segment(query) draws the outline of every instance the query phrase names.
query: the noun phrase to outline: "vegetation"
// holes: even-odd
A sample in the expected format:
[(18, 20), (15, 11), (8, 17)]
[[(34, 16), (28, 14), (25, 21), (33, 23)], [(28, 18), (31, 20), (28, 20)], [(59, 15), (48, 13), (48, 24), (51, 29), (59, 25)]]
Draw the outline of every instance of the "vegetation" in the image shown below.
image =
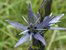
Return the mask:
[[(13, 27), (13, 26), (6, 22), (5, 20), (9, 20), (21, 23), (25, 25), (26, 25), (26, 24), (22, 18), (23, 15), (27, 20), (27, 11), (28, 13), (27, 9), (28, 5), (26, 4), (28, 4), (28, 0), (0, 0), (0, 50), (27, 50), (29, 46), (28, 45), (29, 42), (25, 43), (22, 45), (16, 48), (14, 46), (18, 40), (22, 35), (20, 35), (18, 34), (22, 32), (22, 31)], [(45, 50), (65, 50), (66, 48), (66, 32), (65, 34), (66, 31), (62, 31), (61, 29), (61, 31), (57, 30), (49, 30), (44, 34), (47, 45), (46, 44)], [(55, 16), (59, 15), (63, 13), (65, 14), (64, 18), (63, 16), (60, 21), (62, 21), (54, 26), (58, 27), (57, 26), (66, 28), (66, 4), (66, 0), (53, 0), (52, 7), (52, 12), (54, 16)], [(35, 14), (37, 14), (37, 12), (42, 2), (42, 0), (30, 0), (32, 5), (32, 8)]]

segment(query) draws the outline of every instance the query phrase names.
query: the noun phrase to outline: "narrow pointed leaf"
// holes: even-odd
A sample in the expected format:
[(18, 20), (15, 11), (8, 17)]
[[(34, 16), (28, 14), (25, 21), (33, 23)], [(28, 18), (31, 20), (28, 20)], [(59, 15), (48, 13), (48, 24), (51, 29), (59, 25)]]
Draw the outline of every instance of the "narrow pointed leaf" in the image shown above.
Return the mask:
[(30, 40), (31, 42), (32, 38), (33, 33), (31, 33), (30, 36)]
[(31, 6), (29, 2), (28, 9), (28, 23), (31, 24), (29, 23), (34, 23), (34, 14), (31, 8)]
[(66, 28), (56, 27), (50, 27), (51, 30), (66, 30)]
[(43, 37), (38, 33), (34, 35), (34, 38), (42, 42), (45, 47), (46, 45), (46, 43), (44, 37)]
[(10, 21), (11, 20), (5, 20), (13, 26), (24, 31), (25, 29), (26, 31), (27, 27), (19, 23)]
[(62, 14), (52, 19), (49, 23), (55, 23), (59, 22), (60, 18), (64, 16), (64, 14)]
[(16, 43), (15, 47), (19, 46), (20, 45), (29, 40), (30, 40), (30, 35), (26, 34), (24, 36), (20, 38), (20, 40)]

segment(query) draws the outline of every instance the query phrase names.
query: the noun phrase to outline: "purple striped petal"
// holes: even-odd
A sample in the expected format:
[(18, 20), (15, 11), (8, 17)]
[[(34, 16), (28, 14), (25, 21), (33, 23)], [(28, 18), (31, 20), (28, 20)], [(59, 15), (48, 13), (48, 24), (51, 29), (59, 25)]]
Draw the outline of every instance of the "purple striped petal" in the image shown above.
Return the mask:
[(59, 22), (59, 19), (65, 15), (63, 14), (60, 15), (52, 19), (49, 23), (55, 23)]
[(46, 16), (43, 21), (47, 21), (49, 18), (50, 17)]
[(56, 27), (50, 27), (51, 30), (66, 30), (66, 28)]
[(28, 9), (28, 23), (31, 24), (29, 23), (34, 23), (34, 14), (31, 8), (31, 6), (29, 2)]
[(43, 25), (42, 23), (43, 28), (49, 26), (51, 24), (49, 22), (54, 18), (52, 17), (46, 16), (44, 20), (43, 21)]
[(30, 35), (29, 34), (25, 34), (24, 36), (20, 38), (20, 40), (16, 43), (15, 47), (16, 47), (20, 45), (29, 40), (30, 40)]
[(44, 37), (43, 37), (38, 33), (34, 35), (34, 38), (42, 42), (44, 46), (45, 45), (46, 47), (46, 43)]
[(24, 31), (25, 29), (26, 31), (27, 27), (19, 23), (10, 21), (11, 20), (5, 20), (13, 26)]

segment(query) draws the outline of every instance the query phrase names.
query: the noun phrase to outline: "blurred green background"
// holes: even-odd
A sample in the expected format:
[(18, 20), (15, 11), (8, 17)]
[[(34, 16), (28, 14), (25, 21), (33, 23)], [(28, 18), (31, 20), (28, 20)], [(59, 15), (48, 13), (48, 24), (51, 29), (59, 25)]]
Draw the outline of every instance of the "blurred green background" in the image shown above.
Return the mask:
[[(22, 35), (20, 35), (18, 34), (22, 31), (20, 30), (15, 28), (4, 20), (10, 20), (21, 23), (25, 25), (26, 25), (26, 24), (22, 18), (23, 15), (27, 20), (27, 14), (28, 16), (27, 12), (28, 4), (28, 0), (0, 0), (0, 50), (27, 50), (30, 44), (28, 43), (30, 42), (25, 43), (20, 46), (16, 48), (14, 48), (14, 46), (18, 40)], [(66, 50), (66, 31), (52, 30), (48, 30), (46, 34), (45, 32), (45, 36), (44, 34), (47, 45), (45, 48), (45, 50)], [(57, 26), (66, 28), (66, 5), (66, 0), (53, 0), (52, 7), (52, 12), (54, 16), (60, 15), (60, 14), (64, 13), (65, 15), (65, 16), (60, 19), (61, 22), (55, 25), (57, 25)], [(36, 14), (39, 8), (42, 1), (43, 0), (30, 0), (31, 2), (32, 8), (35, 14)]]

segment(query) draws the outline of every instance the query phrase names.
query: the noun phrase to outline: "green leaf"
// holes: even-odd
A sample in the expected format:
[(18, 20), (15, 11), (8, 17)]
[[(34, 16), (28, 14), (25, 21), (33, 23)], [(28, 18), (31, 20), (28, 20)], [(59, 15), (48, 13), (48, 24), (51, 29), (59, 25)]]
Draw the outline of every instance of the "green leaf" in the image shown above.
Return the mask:
[(51, 12), (51, 10), (52, 0), (43, 0), (43, 1), (39, 9), (39, 12), (41, 16), (41, 21), (42, 21), (44, 17), (49, 15)]

